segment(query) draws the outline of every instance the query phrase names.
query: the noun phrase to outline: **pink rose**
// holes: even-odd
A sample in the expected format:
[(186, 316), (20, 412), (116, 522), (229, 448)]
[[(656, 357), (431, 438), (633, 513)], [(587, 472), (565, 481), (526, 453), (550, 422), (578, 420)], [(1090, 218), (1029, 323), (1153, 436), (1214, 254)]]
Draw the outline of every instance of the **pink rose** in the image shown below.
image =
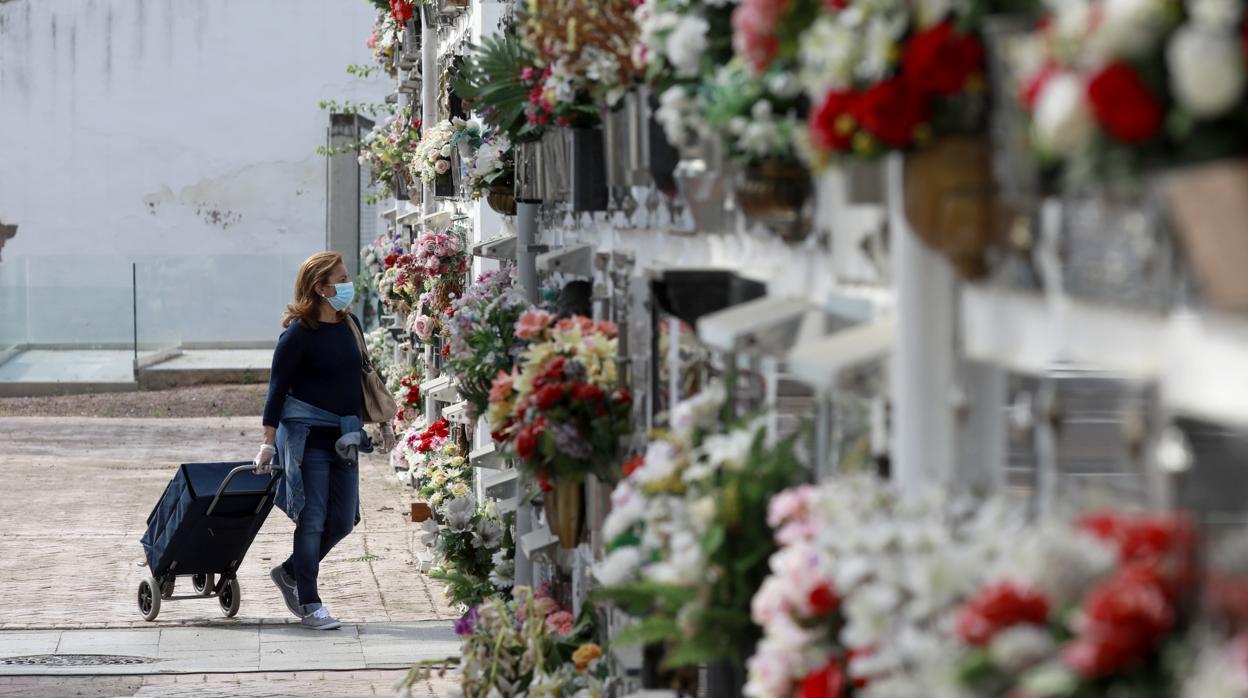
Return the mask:
[(416, 315), (412, 323), (412, 329), (419, 339), (426, 341), (432, 337), (434, 329), (434, 319), (426, 315)]
[(539, 309), (530, 309), (521, 315), (515, 326), (515, 333), (518, 338), (525, 339), (532, 339), (542, 334), (556, 319), (555, 314)]
[(439, 159), (436, 163), (435, 167), (435, 171), (439, 174), (444, 174), (448, 172), (450, 168), (450, 164), (448, 160), (443, 159)]
[(558, 611), (548, 616), (545, 621), (545, 626), (548, 633), (559, 636), (565, 636), (571, 634), (573, 627), (573, 618), (571, 613), (567, 611)]

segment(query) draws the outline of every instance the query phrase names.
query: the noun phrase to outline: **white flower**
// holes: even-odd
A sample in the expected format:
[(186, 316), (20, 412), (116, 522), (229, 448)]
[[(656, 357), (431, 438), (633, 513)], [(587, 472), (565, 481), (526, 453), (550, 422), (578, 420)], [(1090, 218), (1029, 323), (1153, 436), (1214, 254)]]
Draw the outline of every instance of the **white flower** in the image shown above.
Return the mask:
[(707, 46), (708, 21), (699, 16), (687, 15), (680, 18), (668, 36), (666, 43), (666, 54), (679, 77), (694, 77), (698, 75), (702, 58)]
[(1072, 73), (1060, 73), (1049, 78), (1039, 93), (1033, 118), (1033, 134), (1036, 145), (1042, 150), (1055, 155), (1068, 155), (1076, 153), (1086, 145), (1093, 134), (1093, 122), (1087, 106), (1086, 93), (1083, 82)]
[(1100, 4), (1101, 13), (1100, 20), (1090, 38), (1096, 48), (1104, 52), (1106, 58), (1140, 56), (1153, 50), (1164, 28), (1167, 17), (1167, 3), (1163, 0), (1104, 0)]
[(672, 444), (662, 440), (655, 440), (648, 445), (643, 464), (634, 471), (632, 476), (638, 483), (646, 484), (663, 480), (675, 474), (677, 465), (678, 449)]
[(1244, 3), (1240, 0), (1188, 0), (1187, 9), (1191, 21), (1206, 28), (1221, 29), (1232, 29), (1239, 26), (1244, 10)]
[(1176, 31), (1167, 48), (1166, 57), (1170, 75), (1170, 86), (1179, 104), (1198, 118), (1216, 118), (1224, 115), (1239, 104), (1244, 94), (1246, 78), (1244, 61), (1238, 36), (1230, 32), (1189, 25)]
[(471, 526), (471, 520), (476, 512), (476, 504), (470, 497), (454, 498), (447, 504), (445, 516), (447, 525), (455, 532), (467, 531)]
[(453, 484), (450, 488), (450, 493), (456, 497), (466, 497), (470, 494), (471, 490), (470, 486), (464, 482), (460, 481)]
[(1047, 628), (1028, 625), (1019, 625), (1001, 631), (993, 638), (989, 647), (989, 653), (994, 663), (1007, 672), (1012, 674), (1020, 672), (1050, 657), (1056, 649), (1055, 642)]
[(452, 151), (452, 145), (448, 144), (441, 147), (439, 151), (439, 155), (443, 158), (447, 158), (451, 157)]
[(420, 523), (420, 539), (423, 546), (430, 548), (434, 547), (440, 537), (440, 526), (431, 518)]
[(511, 587), (514, 582), (514, 556), (504, 549), (500, 549), (493, 555), (491, 560), (493, 568), (488, 577), (491, 584), (500, 589)]
[[(705, 390), (685, 400), (678, 402), (671, 410), (670, 420), (672, 431), (681, 436), (689, 436), (695, 428), (706, 429), (712, 428), (717, 424), (719, 413), (726, 399), (726, 393), (722, 383), (716, 382)], [(683, 89), (674, 88), (664, 93), (665, 96), (674, 90), (683, 96)]]
[(611, 494), (612, 507), (603, 524), (603, 533), (606, 540), (610, 541), (614, 540), (627, 531), (635, 524), (643, 520), (646, 508), (646, 502), (642, 496), (627, 480), (618, 484)]
[(637, 546), (625, 546), (616, 549), (607, 555), (605, 559), (593, 566), (593, 575), (603, 586), (615, 586), (632, 580), (637, 573), (642, 563), (642, 552)]

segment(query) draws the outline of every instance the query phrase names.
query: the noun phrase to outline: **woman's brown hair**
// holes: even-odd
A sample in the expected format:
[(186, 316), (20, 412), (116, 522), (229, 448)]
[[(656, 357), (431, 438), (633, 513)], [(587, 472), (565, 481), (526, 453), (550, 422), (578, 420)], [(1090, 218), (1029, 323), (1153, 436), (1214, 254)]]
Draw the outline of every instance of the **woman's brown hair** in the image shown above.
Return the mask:
[[(288, 305), (283, 315), (282, 326), (287, 327), (297, 319), (305, 328), (316, 330), (319, 326), (318, 317), (321, 298), (316, 289), (326, 283), (331, 273), (336, 266), (344, 263), (340, 253), (327, 251), (316, 253), (303, 262), (297, 273), (294, 289), (294, 302)], [(339, 315), (345, 315), (347, 311), (339, 311)]]

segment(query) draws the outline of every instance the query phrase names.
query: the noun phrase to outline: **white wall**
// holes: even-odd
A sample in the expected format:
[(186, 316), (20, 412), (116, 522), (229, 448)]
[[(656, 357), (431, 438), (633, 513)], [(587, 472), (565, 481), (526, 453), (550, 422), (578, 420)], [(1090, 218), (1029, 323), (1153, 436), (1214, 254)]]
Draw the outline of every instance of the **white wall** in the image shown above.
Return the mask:
[[(347, 64), (372, 62), (367, 40), (375, 13), (367, 0), (0, 0), (0, 222), (19, 225), (17, 234), (3, 249), (5, 264), (20, 257), (67, 254), (120, 256), (305, 255), (323, 248), (325, 236), (325, 160), (314, 149), (324, 143), (328, 118), (317, 103), (327, 98), (380, 101), (386, 89), (386, 79), (357, 80), (344, 71)], [(54, 282), (31, 278), (30, 285)]]

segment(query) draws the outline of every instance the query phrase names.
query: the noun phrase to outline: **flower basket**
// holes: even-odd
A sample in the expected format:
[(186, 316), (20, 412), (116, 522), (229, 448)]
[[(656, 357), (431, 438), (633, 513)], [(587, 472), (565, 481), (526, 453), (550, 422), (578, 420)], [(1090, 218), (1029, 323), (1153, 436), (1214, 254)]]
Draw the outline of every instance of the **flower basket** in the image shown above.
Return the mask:
[(516, 203), (514, 178), (509, 178), (505, 181), (492, 183), (486, 198), (488, 205), (496, 212), (501, 215), (512, 216), (516, 215)]
[(543, 169), (542, 147), (540, 141), (519, 142), (515, 146), (515, 155), (516, 169), (514, 182), (515, 186), (514, 199), (519, 202), (542, 202), (545, 197)]
[(433, 511), (429, 504), (425, 502), (411, 502), (411, 522), (416, 523), (421, 523), (428, 520), (433, 517)]
[(811, 202), (813, 190), (809, 171), (801, 165), (778, 162), (763, 162), (749, 165), (740, 175), (735, 186), (738, 205), (750, 225), (759, 225), (788, 242), (796, 242), (804, 239), (810, 231), (812, 223), (812, 209)]
[(1220, 309), (1241, 312), (1248, 310), (1248, 277), (1242, 272), (1248, 264), (1248, 236), (1244, 227), (1248, 217), (1248, 159), (1220, 161), (1173, 171), (1164, 179), (1165, 196), (1176, 231), (1205, 296), (1211, 304)]
[(580, 541), (583, 526), (584, 500), (583, 492), (584, 484), (580, 482), (562, 482), (554, 485), (552, 490), (546, 493), (544, 499), (548, 524), (559, 540), (561, 549), (574, 549)]
[(608, 199), (605, 160), (603, 130), (599, 128), (572, 128), (570, 132), (570, 175), (569, 179), (570, 199), (572, 210), (580, 212), (603, 211), (607, 209)]
[(981, 135), (952, 135), (941, 137), (928, 147), (905, 158), (904, 187), (905, 212), (911, 226), (924, 243), (948, 257), (960, 276), (967, 280), (981, 278), (987, 271), (985, 253), (996, 240), (1003, 216), (997, 198), (991, 168), (992, 149), (989, 140)]

